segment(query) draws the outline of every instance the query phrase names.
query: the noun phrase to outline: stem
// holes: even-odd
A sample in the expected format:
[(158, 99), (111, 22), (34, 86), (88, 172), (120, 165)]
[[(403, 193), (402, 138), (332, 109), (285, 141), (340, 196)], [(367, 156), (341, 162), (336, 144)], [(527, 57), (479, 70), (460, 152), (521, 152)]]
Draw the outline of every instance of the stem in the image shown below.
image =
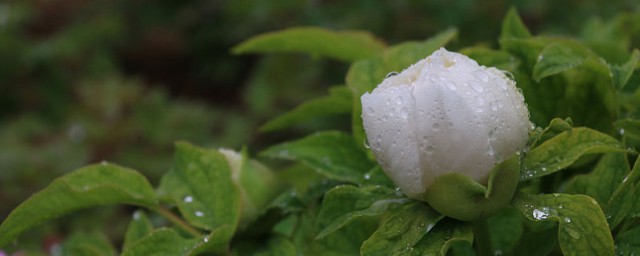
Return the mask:
[(474, 223), (473, 229), (475, 248), (478, 256), (493, 256), (494, 254), (490, 237), (489, 227), (486, 220), (479, 220)]
[(158, 206), (160, 207), (153, 208), (154, 211), (166, 218), (171, 222), (175, 224), (186, 232), (194, 236), (195, 237), (199, 237), (203, 235), (203, 234), (198, 231), (198, 230), (191, 226), (179, 217), (169, 210), (165, 208)]

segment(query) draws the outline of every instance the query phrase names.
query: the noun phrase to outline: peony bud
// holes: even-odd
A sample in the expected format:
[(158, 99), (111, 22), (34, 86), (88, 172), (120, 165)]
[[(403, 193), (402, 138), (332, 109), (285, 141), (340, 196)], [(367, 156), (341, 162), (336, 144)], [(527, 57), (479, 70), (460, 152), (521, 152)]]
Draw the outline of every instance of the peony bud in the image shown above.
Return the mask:
[(480, 66), (473, 60), (459, 53), (451, 52), (441, 48), (428, 57), (414, 64), (397, 75), (389, 76), (370, 93), (365, 93), (361, 98), (363, 112), (362, 116), (368, 141), (374, 154), (383, 170), (408, 197), (424, 201), (428, 188), (442, 175), (452, 173), (463, 174), (479, 183), (486, 185), (489, 174), (494, 166), (513, 155), (525, 146), (531, 125), (528, 111), (521, 93), (515, 86), (515, 82), (498, 69)]
[(239, 228), (244, 228), (261, 214), (264, 213), (265, 209), (278, 194), (282, 189), (275, 174), (259, 162), (255, 160), (250, 160), (244, 155), (232, 150), (222, 148), (218, 151), (224, 155), (229, 165), (232, 172), (232, 179), (234, 183), (239, 190), (241, 195), (242, 214), (240, 220)]

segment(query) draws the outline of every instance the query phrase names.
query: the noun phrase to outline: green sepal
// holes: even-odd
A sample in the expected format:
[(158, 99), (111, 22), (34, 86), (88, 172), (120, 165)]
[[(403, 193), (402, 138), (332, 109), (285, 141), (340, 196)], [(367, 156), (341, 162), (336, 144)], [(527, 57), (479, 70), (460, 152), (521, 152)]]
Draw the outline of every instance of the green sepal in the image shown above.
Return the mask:
[(521, 165), (521, 159), (520, 154), (514, 154), (512, 157), (496, 165), (489, 174), (488, 183), (486, 187), (467, 176), (459, 173), (451, 173), (440, 176), (434, 182), (426, 191), (424, 199), (435, 209), (439, 212), (449, 217), (465, 221), (473, 221), (490, 217), (499, 211), (510, 202), (516, 190), (519, 178)]

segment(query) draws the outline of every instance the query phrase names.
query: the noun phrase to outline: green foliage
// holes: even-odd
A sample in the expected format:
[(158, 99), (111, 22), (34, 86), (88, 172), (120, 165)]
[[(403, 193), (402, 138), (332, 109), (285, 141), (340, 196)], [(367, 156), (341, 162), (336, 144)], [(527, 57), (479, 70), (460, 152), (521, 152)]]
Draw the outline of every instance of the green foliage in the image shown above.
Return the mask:
[(523, 170), (521, 174), (521, 180), (527, 180), (543, 176), (565, 168), (572, 164), (582, 156), (586, 154), (616, 152), (625, 152), (626, 150), (622, 144), (617, 140), (605, 134), (586, 128), (573, 128), (573, 129), (565, 131), (546, 141), (537, 147), (528, 152), (523, 165)]
[(148, 181), (141, 175), (135, 171), (105, 162), (105, 163), (88, 166), (57, 179), (46, 188), (25, 201), (8, 216), (0, 226), (0, 246), (5, 246), (16, 238), (21, 233), (44, 222), (76, 210), (93, 206), (109, 204), (129, 204), (153, 208), (158, 204), (158, 200)]
[(214, 230), (226, 226), (235, 227), (239, 221), (240, 209), (240, 194), (231, 177), (231, 171), (224, 156), (216, 151), (198, 148), (187, 143), (179, 142), (176, 146), (173, 169), (163, 177), (160, 187), (161, 191), (168, 194), (186, 219), (193, 225), (206, 230)]
[[(640, 146), (638, 67), (640, 52), (629, 48), (638, 36), (626, 33), (640, 30), (640, 20), (625, 14), (608, 21), (591, 20), (585, 25), (579, 37), (536, 35), (523, 22), (515, 8), (510, 9), (503, 20), (497, 50), (488, 44), (472, 46), (460, 50), (482, 65), (493, 66), (509, 71), (524, 95), (534, 123), (550, 125), (532, 129), (527, 149), (496, 165), (484, 185), (459, 174), (441, 175), (429, 189), (424, 202), (405, 197), (376, 165), (366, 144), (361, 117), (361, 95), (374, 89), (388, 74), (402, 70), (458, 37), (458, 29), (448, 29), (422, 41), (412, 41), (389, 46), (368, 32), (331, 30), (317, 27), (295, 27), (252, 37), (231, 50), (235, 53), (307, 53), (316, 61), (326, 57), (349, 63), (345, 85), (329, 88), (329, 95), (306, 100), (296, 108), (263, 124), (261, 132), (282, 131), (306, 123), (340, 115), (351, 115), (350, 127), (351, 134), (344, 131), (324, 131), (325, 127), (301, 129), (306, 137), (268, 147), (260, 155), (273, 160), (274, 172), (249, 157), (249, 149), (235, 155), (224, 150), (204, 148), (184, 142), (176, 142), (172, 166), (164, 155), (158, 155), (142, 169), (167, 170), (156, 189), (139, 172), (105, 162), (78, 169), (57, 179), (13, 210), (0, 226), (0, 247), (20, 245), (20, 234), (79, 209), (108, 204), (123, 204), (137, 207), (122, 239), (121, 255), (473, 255), (545, 255), (550, 254), (583, 255), (630, 255), (639, 253), (640, 167), (634, 148)], [(116, 74), (104, 81), (88, 79), (83, 87), (72, 89), (81, 102), (72, 115), (81, 125), (69, 130), (69, 138), (78, 140), (77, 147), (56, 147), (56, 142), (7, 149), (0, 167), (27, 166), (28, 160), (15, 160), (11, 154), (27, 155), (33, 147), (51, 145), (50, 152), (60, 152), (69, 165), (80, 165), (97, 156), (87, 153), (83, 139), (103, 144), (92, 153), (111, 148), (114, 136), (125, 142), (144, 133), (142, 142), (159, 148), (176, 139), (210, 142), (209, 130), (217, 128), (251, 139), (247, 123), (278, 113), (276, 92), (298, 100), (306, 98), (293, 96), (307, 89), (304, 82), (326, 70), (304, 66), (287, 67), (300, 59), (279, 59), (273, 56), (258, 61), (259, 72), (250, 75), (245, 101), (253, 116), (243, 119), (242, 115), (184, 102), (175, 105), (162, 91), (145, 91), (138, 81), (120, 79)], [(63, 32), (26, 50), (10, 37), (0, 39), (0, 45), (13, 45), (17, 51), (30, 51), (23, 60), (30, 74), (52, 59), (75, 60), (78, 52), (92, 52), (129, 28), (116, 20), (99, 17), (86, 26), (81, 24), (65, 28)], [(71, 255), (113, 255), (118, 253), (106, 234), (75, 231), (62, 242), (62, 252)], [(0, 132), (0, 140), (16, 144), (14, 133), (26, 137), (56, 137), (45, 131), (49, 124), (37, 118), (25, 118), (6, 129), (23, 133)], [(113, 61), (96, 52), (90, 66), (113, 67)], [(135, 162), (144, 150), (124, 151), (113, 158)], [(0, 57), (0, 82), (8, 78), (5, 61)], [(234, 13), (240, 2), (226, 6)], [(44, 69), (59, 73), (56, 64)], [(258, 25), (259, 18), (246, 16)], [(13, 176), (0, 171), (0, 178)], [(0, 56), (12, 56), (1, 49)], [(107, 14), (119, 17), (113, 9)], [(214, 114), (220, 121), (207, 117)]]
[(414, 250), (413, 246), (417, 244), (444, 216), (422, 203), (415, 202), (413, 203), (404, 205), (395, 209), (391, 214), (371, 236), (362, 244), (361, 255), (405, 255), (409, 254)]
[(253, 53), (290, 52), (302, 52), (307, 53), (313, 56), (324, 56), (345, 61), (354, 61), (375, 55), (384, 50), (385, 46), (382, 42), (366, 32), (348, 31), (340, 32), (336, 32), (324, 29), (312, 27), (306, 28), (294, 28), (276, 32), (266, 33), (252, 38), (233, 48), (234, 54)]
[(366, 154), (350, 135), (340, 132), (320, 132), (302, 139), (277, 145), (265, 150), (262, 154), (267, 157), (299, 161), (307, 165), (326, 177), (341, 181), (356, 183), (362, 182), (365, 178), (365, 173), (373, 167), (373, 163), (367, 158)]
[(107, 238), (103, 234), (99, 233), (91, 233), (87, 234), (82, 232), (77, 232), (72, 235), (63, 243), (62, 248), (62, 255), (80, 255), (103, 256), (108, 256), (115, 255), (115, 250), (110, 243)]
[(581, 195), (551, 194), (545, 195), (518, 195), (514, 200), (514, 205), (529, 219), (535, 221), (543, 221), (550, 220), (558, 223), (558, 241), (564, 254), (581, 255), (614, 255), (614, 243), (604, 214), (595, 200), (587, 196)]
[(342, 114), (349, 114), (353, 105), (351, 93), (348, 88), (342, 86), (338, 86), (329, 89), (329, 96), (319, 98), (310, 100), (304, 103), (292, 110), (273, 119), (261, 126), (261, 131), (266, 132), (283, 129), (307, 120), (321, 117), (329, 115)]

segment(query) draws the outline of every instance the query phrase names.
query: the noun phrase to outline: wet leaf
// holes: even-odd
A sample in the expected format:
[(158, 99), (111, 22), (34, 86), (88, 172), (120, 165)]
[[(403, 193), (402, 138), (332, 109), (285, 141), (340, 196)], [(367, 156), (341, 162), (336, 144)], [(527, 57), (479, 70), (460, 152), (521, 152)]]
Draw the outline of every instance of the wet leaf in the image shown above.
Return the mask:
[(349, 185), (342, 186), (337, 186), (325, 194), (317, 220), (319, 233), (316, 238), (321, 238), (330, 234), (359, 218), (367, 216), (374, 216), (382, 214), (391, 209), (412, 201), (395, 193), (392, 189), (376, 186), (357, 187)]
[(157, 204), (157, 199), (154, 191), (148, 181), (136, 171), (112, 164), (103, 163), (87, 166), (79, 169), (55, 180), (47, 187), (22, 203), (5, 219), (0, 227), (0, 247), (4, 247), (9, 242), (16, 238), (19, 234), (46, 221), (53, 219), (76, 210), (93, 206), (111, 204), (128, 204), (154, 208)]
[(354, 61), (372, 56), (382, 52), (385, 48), (385, 44), (368, 32), (356, 31), (334, 31), (326, 29), (313, 27), (298, 27), (262, 34), (249, 39), (232, 49), (233, 54), (260, 53), (285, 52), (298, 52), (307, 53), (313, 56), (324, 56), (345, 61)]
[(416, 202), (407, 204), (393, 210), (390, 217), (383, 222), (373, 235), (362, 244), (361, 251), (361, 255), (366, 255), (371, 256), (378, 255), (382, 256), (389, 255), (406, 255), (415, 249), (413, 248), (444, 216), (438, 213), (423, 202)]
[(523, 169), (521, 173), (520, 180), (527, 180), (544, 176), (565, 168), (571, 165), (583, 155), (597, 153), (620, 152), (626, 152), (626, 150), (620, 142), (614, 138), (600, 132), (588, 128), (580, 127), (565, 131), (550, 139), (528, 152), (525, 158)]
[(513, 203), (522, 213), (527, 218), (534, 221), (553, 221), (558, 223), (558, 239), (562, 252), (566, 255), (614, 255), (614, 245), (612, 236), (604, 214), (598, 204), (593, 198), (583, 195), (554, 194), (536, 195), (519, 194), (514, 199)]
[(351, 136), (342, 132), (332, 131), (323, 131), (295, 141), (288, 142), (273, 146), (262, 152), (261, 154), (268, 157), (298, 161), (312, 168), (322, 175), (335, 180), (360, 184), (364, 179), (365, 173), (371, 169), (375, 164), (369, 159), (366, 154)]
[(330, 115), (351, 113), (352, 105), (352, 98), (351, 91), (347, 88), (342, 86), (340, 87), (335, 87), (330, 89), (330, 95), (307, 101), (303, 103), (294, 109), (279, 116), (260, 127), (260, 131), (267, 132), (283, 129), (307, 120)]

